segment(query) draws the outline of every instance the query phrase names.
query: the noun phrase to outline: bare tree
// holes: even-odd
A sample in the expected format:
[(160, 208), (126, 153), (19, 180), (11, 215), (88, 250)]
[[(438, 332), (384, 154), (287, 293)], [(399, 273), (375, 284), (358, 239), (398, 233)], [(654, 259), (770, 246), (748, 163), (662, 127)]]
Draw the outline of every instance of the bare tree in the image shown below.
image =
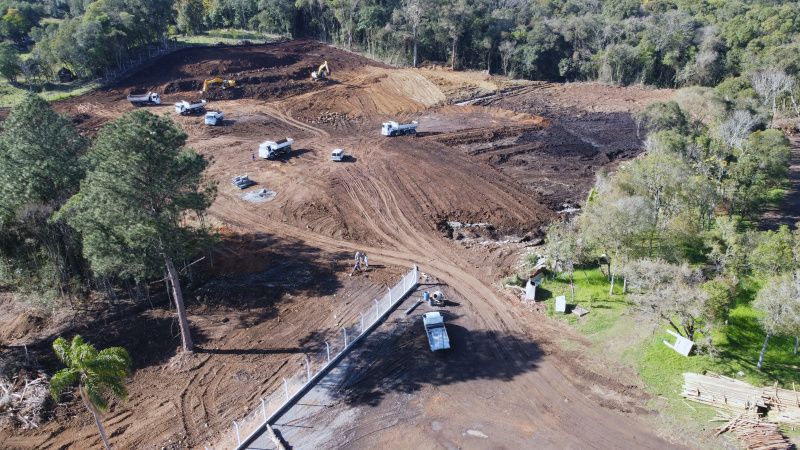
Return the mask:
[(576, 224), (572, 221), (554, 223), (548, 230), (544, 252), (548, 262), (550, 269), (557, 273), (566, 272), (569, 274), (571, 295), (571, 300), (574, 305), (575, 301), (574, 274), (574, 267), (582, 260), (583, 246), (583, 242), (578, 233)]
[(761, 370), (768, 343), (771, 337), (775, 335), (792, 335), (797, 336), (800, 331), (800, 270), (793, 273), (770, 279), (758, 293), (752, 306), (763, 314), (759, 318), (759, 322), (766, 332), (765, 337), (756, 367)]
[(765, 107), (771, 107), (772, 113), (772, 121), (774, 122), (777, 111), (777, 100), (782, 94), (791, 90), (795, 82), (794, 78), (788, 75), (781, 70), (774, 69), (767, 69), (754, 72), (750, 77), (752, 85), (761, 98)]
[(690, 268), (687, 264), (675, 265), (662, 260), (641, 259), (625, 265), (621, 270), (628, 281), (628, 286), (631, 291), (629, 297), (634, 303), (638, 312), (644, 316), (666, 321), (675, 331), (693, 341), (696, 334), (707, 322), (705, 316), (708, 294), (700, 288), (704, 280), (701, 270)]
[(423, 0), (406, 0), (405, 5), (405, 12), (410, 24), (412, 28), (413, 46), (413, 67), (416, 68), (418, 64), (418, 28), (422, 23), (425, 13), (425, 9), (423, 4)]
[(516, 52), (516, 43), (512, 41), (502, 41), (499, 46), (499, 50), (501, 58), (501, 62), (503, 67), (504, 75), (508, 75), (509, 71), (509, 66), (512, 58)]
[(737, 148), (741, 146), (747, 138), (754, 127), (758, 124), (759, 120), (757, 116), (746, 110), (737, 110), (718, 126), (715, 131), (717, 138), (724, 142), (728, 148)]

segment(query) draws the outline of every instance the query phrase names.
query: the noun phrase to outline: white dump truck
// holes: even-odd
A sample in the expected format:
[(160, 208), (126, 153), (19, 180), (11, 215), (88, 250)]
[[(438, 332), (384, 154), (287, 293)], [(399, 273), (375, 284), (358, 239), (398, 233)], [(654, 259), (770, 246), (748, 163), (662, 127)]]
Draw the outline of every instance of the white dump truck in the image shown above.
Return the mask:
[(287, 137), (287, 138), (276, 142), (274, 141), (265, 141), (260, 144), (258, 152), (260, 158), (267, 159), (272, 159), (285, 154), (289, 154), (291, 151), (291, 145), (294, 143), (293, 139)]
[(219, 111), (210, 111), (205, 114), (204, 121), (205, 125), (215, 126), (220, 125), (224, 122), (224, 116), (223, 112)]
[(416, 134), (416, 129), (418, 125), (418, 121), (413, 121), (409, 123), (405, 124), (400, 124), (395, 121), (388, 122), (382, 123), (381, 134), (385, 136), (394, 136), (410, 134)]
[(449, 338), (445, 326), (443, 317), (440, 312), (435, 311), (423, 314), (423, 322), (431, 351), (435, 352), (441, 350), (446, 350), (450, 348)]
[(127, 96), (127, 100), (136, 106), (153, 105), (161, 105), (161, 99), (159, 94), (155, 92), (147, 92), (145, 93), (132, 93)]
[(331, 157), (331, 161), (337, 162), (341, 162), (344, 161), (347, 156), (344, 151), (343, 149), (339, 148), (332, 150)]
[(184, 101), (179, 102), (175, 103), (175, 112), (181, 115), (186, 115), (201, 114), (205, 112), (205, 106), (208, 101), (205, 100)]

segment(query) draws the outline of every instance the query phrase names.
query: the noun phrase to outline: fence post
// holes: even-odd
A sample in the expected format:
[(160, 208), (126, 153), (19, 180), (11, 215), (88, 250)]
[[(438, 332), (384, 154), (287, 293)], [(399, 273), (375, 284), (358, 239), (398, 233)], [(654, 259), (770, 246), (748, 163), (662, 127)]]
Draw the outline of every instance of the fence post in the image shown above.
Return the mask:
[(286, 397), (286, 401), (288, 401), (289, 397), (288, 383), (286, 379), (287, 378), (283, 378), (284, 384), (284, 388)]
[(360, 334), (363, 334), (364, 332), (364, 317), (363, 313), (359, 312), (359, 313), (361, 317), (361, 325)]
[(234, 419), (233, 423), (236, 435), (237, 441), (237, 445), (239, 445), (241, 444), (239, 427), (236, 421)]
[(328, 342), (326, 340), (325, 345), (326, 345), (327, 361), (330, 362), (330, 346)]
[(266, 406), (265, 401), (263, 397), (261, 398), (262, 412), (264, 417), (264, 421), (266, 424), (268, 417), (267, 418)]
[(347, 346), (347, 332), (345, 327), (343, 327), (342, 330), (343, 330), (344, 338), (344, 343), (345, 349)]

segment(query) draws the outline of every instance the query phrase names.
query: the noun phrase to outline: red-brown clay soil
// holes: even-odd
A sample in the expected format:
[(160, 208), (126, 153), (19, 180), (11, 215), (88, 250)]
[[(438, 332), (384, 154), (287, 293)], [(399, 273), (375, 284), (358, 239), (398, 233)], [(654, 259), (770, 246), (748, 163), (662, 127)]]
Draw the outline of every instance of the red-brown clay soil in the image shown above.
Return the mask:
[[(665, 448), (671, 446), (643, 423), (645, 399), (632, 372), (556, 346), (554, 336), (587, 345), (574, 331), (522, 306), (497, 283), (537, 240), (562, 206), (580, 204), (599, 170), (638, 153), (640, 145), (630, 113), (653, 101), (669, 98), (670, 92), (587, 84), (512, 83), (497, 77), (427, 69), (395, 69), (315, 42), (297, 41), (262, 46), (184, 50), (155, 62), (150, 68), (118, 85), (57, 104), (88, 134), (132, 108), (123, 97), (132, 90), (163, 91), (166, 105), (149, 109), (171, 115), (187, 130), (190, 146), (214, 160), (207, 175), (220, 184), (209, 219), (226, 236), (217, 251), (200, 264), (187, 289), (190, 320), (201, 350), (188, 357), (176, 356), (177, 329), (166, 301), (154, 293), (155, 305), (121, 306), (121, 313), (106, 312), (91, 322), (81, 315), (59, 329), (20, 325), (18, 317), (6, 311), (0, 318), (3, 352), (16, 352), (27, 343), (48, 371), (57, 368), (47, 349), (56, 331), (80, 332), (99, 345), (126, 345), (135, 356), (128, 402), (114, 404), (104, 419), (116, 448), (194, 448), (217, 445), (231, 436), (230, 421), (243, 417), (286, 376), (296, 373), (305, 352), (318, 347), (320, 336), (349, 322), (413, 263), (446, 288), (459, 305), (453, 307), (455, 345), (469, 345), (471, 350), (454, 352), (451, 363), (428, 373), (425, 358), (408, 351), (407, 340), (418, 341), (420, 329), (397, 319), (377, 330), (385, 334), (378, 364), (355, 372), (360, 384), (380, 394), (366, 404), (355, 405), (346, 397), (334, 397), (338, 421), (357, 407), (362, 418), (344, 424), (350, 435), (370, 438), (320, 440), (316, 427), (289, 433), (294, 448), (311, 447), (310, 443), (353, 448), (465, 447), (470, 448)], [(7, 448), (95, 448), (100, 444), (89, 414), (73, 399), (54, 408), (53, 419), (34, 430), (0, 430), (0, 439)], [(202, 79), (213, 74), (241, 81), (238, 90), (221, 94), (208, 107), (226, 112), (226, 126), (207, 128), (198, 117), (176, 117), (169, 102), (196, 97)], [(260, 141), (285, 137), (296, 139), (292, 155), (275, 161), (251, 160)], [(384, 138), (378, 132), (381, 120), (420, 120), (419, 137)], [(354, 250), (365, 250), (376, 267), (369, 274), (347, 277)], [(312, 82), (307, 74), (325, 59), (334, 70), (330, 82)], [(246, 201), (242, 194), (260, 189), (275, 191), (275, 198), (259, 204)], [(247, 174), (259, 184), (243, 192), (230, 185), (230, 177)], [(347, 163), (332, 163), (328, 155), (338, 146), (353, 156)], [(481, 224), (478, 231), (454, 231), (455, 222)], [(467, 106), (454, 105), (472, 94), (487, 97)], [(473, 428), (489, 437), (472, 441), (463, 437)], [(414, 417), (395, 413), (406, 406), (416, 411)], [(398, 389), (410, 379), (419, 389)], [(365, 358), (374, 350), (374, 343), (364, 346)], [(449, 436), (430, 434), (444, 429)]]

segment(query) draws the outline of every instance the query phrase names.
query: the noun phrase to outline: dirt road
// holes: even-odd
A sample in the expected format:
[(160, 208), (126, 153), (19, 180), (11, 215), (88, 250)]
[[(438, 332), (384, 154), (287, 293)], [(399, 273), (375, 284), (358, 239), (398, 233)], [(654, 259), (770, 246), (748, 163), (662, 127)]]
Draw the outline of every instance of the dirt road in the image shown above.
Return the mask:
[(779, 204), (767, 209), (763, 215), (759, 224), (759, 228), (763, 230), (775, 230), (782, 225), (786, 225), (793, 229), (800, 220), (800, 136), (796, 134), (789, 137), (791, 145), (791, 154), (789, 170), (789, 185), (784, 197)]
[[(178, 334), (167, 331), (154, 344), (152, 330), (170, 330), (171, 312), (163, 306), (95, 329), (97, 344), (129, 345), (132, 329), (147, 349), (137, 362), (128, 403), (114, 406), (106, 421), (113, 441), (122, 446), (181, 448), (211, 446), (230, 431), (230, 424), (251, 410), (260, 396), (275, 389), (282, 377), (297, 372), (303, 354), (319, 346), (320, 337), (337, 330), (412, 263), (445, 288), (457, 304), (450, 311), (457, 347), (453, 354), (436, 361), (422, 351), (413, 319), (398, 318), (354, 356), (336, 384), (345, 395), (326, 397), (332, 408), (297, 416), (299, 421), (315, 421), (314, 428), (286, 431), (295, 447), (398, 448), (420, 447), (575, 448), (669, 448), (642, 420), (647, 400), (630, 371), (587, 356), (582, 338), (568, 327), (525, 308), (497, 284), (532, 246), (565, 205), (579, 205), (598, 171), (638, 152), (638, 139), (629, 112), (669, 95), (667, 91), (582, 85), (512, 82), (499, 77), (435, 70), (394, 69), (311, 41), (232, 49), (187, 50), (114, 87), (58, 104), (89, 135), (106, 122), (134, 108), (123, 100), (128, 90), (160, 90), (167, 103), (195, 96), (202, 79), (210, 74), (240, 79), (242, 89), (218, 94), (208, 106), (225, 111), (226, 126), (206, 127), (198, 117), (175, 117), (189, 135), (189, 145), (214, 161), (206, 175), (219, 183), (219, 194), (210, 211), (210, 221), (227, 239), (214, 256), (207, 281), (186, 291), (193, 327), (203, 351), (188, 359), (174, 356)], [(57, 418), (39, 430), (4, 435), (12, 448), (66, 448), (97, 444), (89, 415), (74, 403), (55, 409)], [(285, 137), (296, 139), (292, 156), (274, 161), (252, 159), (260, 141)], [(383, 138), (378, 132), (381, 121), (420, 119), (420, 137)], [(354, 250), (366, 251), (377, 270), (362, 276), (346, 277)], [(314, 83), (306, 75), (324, 58), (331, 63), (334, 75), (330, 82)], [(232, 176), (247, 174), (259, 184), (243, 193), (229, 184)], [(329, 153), (339, 146), (353, 156), (346, 163), (331, 163)], [(470, 96), (490, 96), (483, 104), (456, 106), (448, 103)], [(321, 424), (343, 431), (345, 439), (315, 435)], [(50, 334), (44, 331), (37, 341), (44, 356)], [(577, 350), (566, 350), (555, 341), (575, 341)], [(251, 196), (262, 188), (272, 193), (260, 199)], [(151, 111), (171, 114), (166, 104)], [(367, 371), (356, 366), (373, 361)], [(496, 95), (511, 86), (514, 93)]]

